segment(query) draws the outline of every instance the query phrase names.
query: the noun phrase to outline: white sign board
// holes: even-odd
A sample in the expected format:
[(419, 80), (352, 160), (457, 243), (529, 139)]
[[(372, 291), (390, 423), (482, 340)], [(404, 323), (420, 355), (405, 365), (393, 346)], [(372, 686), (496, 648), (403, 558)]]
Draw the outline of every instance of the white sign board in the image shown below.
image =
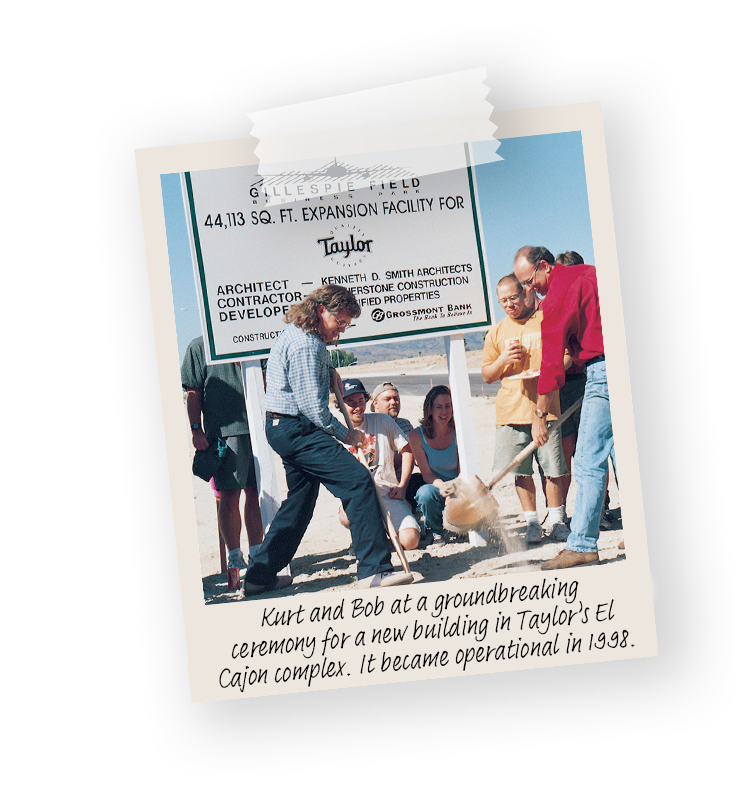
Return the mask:
[(425, 176), (411, 176), (408, 165), (369, 167), (370, 174), (339, 159), (307, 171), (298, 164), (278, 167), (281, 174), (259, 175), (257, 166), (183, 172), (183, 191), (189, 224), (207, 356), (212, 363), (267, 357), (273, 341), (284, 326), (284, 313), (320, 285), (339, 284), (352, 290), (363, 309), (355, 328), (340, 341), (339, 346), (404, 339), (427, 334), (447, 334), (485, 328), (492, 322), (487, 283), (488, 277), (481, 236), (481, 225), (468, 146), (452, 149), (447, 170)]

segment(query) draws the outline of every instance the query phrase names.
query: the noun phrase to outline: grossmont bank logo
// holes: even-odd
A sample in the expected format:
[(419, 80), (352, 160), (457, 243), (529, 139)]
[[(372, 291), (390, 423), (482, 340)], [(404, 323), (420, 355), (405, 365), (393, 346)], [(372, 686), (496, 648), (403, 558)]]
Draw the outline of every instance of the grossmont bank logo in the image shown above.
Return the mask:
[(373, 239), (366, 239), (364, 232), (356, 226), (348, 224), (340, 224), (332, 228), (328, 236), (317, 239), (317, 243), (321, 248), (325, 258), (329, 258), (340, 267), (354, 267), (363, 262), (372, 251)]
[(376, 307), (371, 314), (372, 318), (375, 322), (379, 322), (383, 321), (385, 317), (385, 312), (381, 309)]

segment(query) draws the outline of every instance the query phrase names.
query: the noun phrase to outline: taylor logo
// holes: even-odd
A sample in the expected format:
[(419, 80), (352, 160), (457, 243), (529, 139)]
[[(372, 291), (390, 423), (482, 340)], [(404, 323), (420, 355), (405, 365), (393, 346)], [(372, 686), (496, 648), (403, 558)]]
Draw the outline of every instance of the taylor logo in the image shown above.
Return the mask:
[(333, 257), (333, 261), (343, 267), (352, 267), (364, 261), (366, 254), (372, 253), (372, 239), (364, 239), (364, 232), (356, 227), (348, 224), (342, 224), (332, 228), (330, 232), (331, 236), (317, 239), (317, 244), (321, 246), (325, 257)]

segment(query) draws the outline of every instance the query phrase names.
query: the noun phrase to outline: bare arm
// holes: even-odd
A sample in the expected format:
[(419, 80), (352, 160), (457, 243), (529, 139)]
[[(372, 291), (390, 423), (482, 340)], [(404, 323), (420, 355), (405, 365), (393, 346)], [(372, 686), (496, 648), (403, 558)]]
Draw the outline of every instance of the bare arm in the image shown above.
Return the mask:
[(415, 460), (425, 481), (432, 484), (437, 478), (431, 470), (426, 454), (421, 443), (421, 438), (415, 429), (408, 436), (410, 446)]
[(491, 363), (482, 366), (482, 374), (483, 380), (487, 383), (492, 383), (509, 374), (513, 369), (514, 365), (522, 360), (524, 349), (520, 344), (515, 344), (508, 347)]
[(389, 498), (405, 499), (406, 491), (414, 466), (414, 455), (410, 446), (407, 443), (400, 452), (402, 457), (401, 476), (399, 485), (391, 488), (389, 494)]
[(202, 392), (195, 388), (186, 388), (187, 397), (186, 402), (187, 412), (190, 424), (198, 423), (200, 427), (192, 430), (192, 441), (195, 449), (203, 451), (208, 449), (209, 443), (202, 426)]
[[(533, 418), (532, 427), (532, 437), (535, 443), (541, 446), (547, 442), (549, 437), (546, 418), (539, 417), (535, 414)], [(550, 398), (550, 394), (538, 395), (537, 402), (537, 409), (546, 412), (549, 410)]]

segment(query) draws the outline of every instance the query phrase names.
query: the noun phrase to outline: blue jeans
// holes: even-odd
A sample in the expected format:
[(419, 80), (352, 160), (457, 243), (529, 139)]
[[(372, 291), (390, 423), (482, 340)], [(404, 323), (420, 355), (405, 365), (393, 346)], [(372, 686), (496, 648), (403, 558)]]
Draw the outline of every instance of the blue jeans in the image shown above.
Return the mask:
[(600, 518), (605, 495), (608, 460), (611, 454), (616, 473), (616, 467), (605, 359), (587, 366), (586, 382), (573, 467), (577, 485), (574, 515), (570, 525), (571, 533), (567, 540), (566, 549), (579, 552), (597, 552)]
[(427, 529), (436, 532), (442, 533), (443, 529), (443, 512), (446, 500), (440, 493), (439, 489), (431, 484), (427, 483), (418, 488), (415, 495), (417, 505), (423, 517), (424, 523)]

